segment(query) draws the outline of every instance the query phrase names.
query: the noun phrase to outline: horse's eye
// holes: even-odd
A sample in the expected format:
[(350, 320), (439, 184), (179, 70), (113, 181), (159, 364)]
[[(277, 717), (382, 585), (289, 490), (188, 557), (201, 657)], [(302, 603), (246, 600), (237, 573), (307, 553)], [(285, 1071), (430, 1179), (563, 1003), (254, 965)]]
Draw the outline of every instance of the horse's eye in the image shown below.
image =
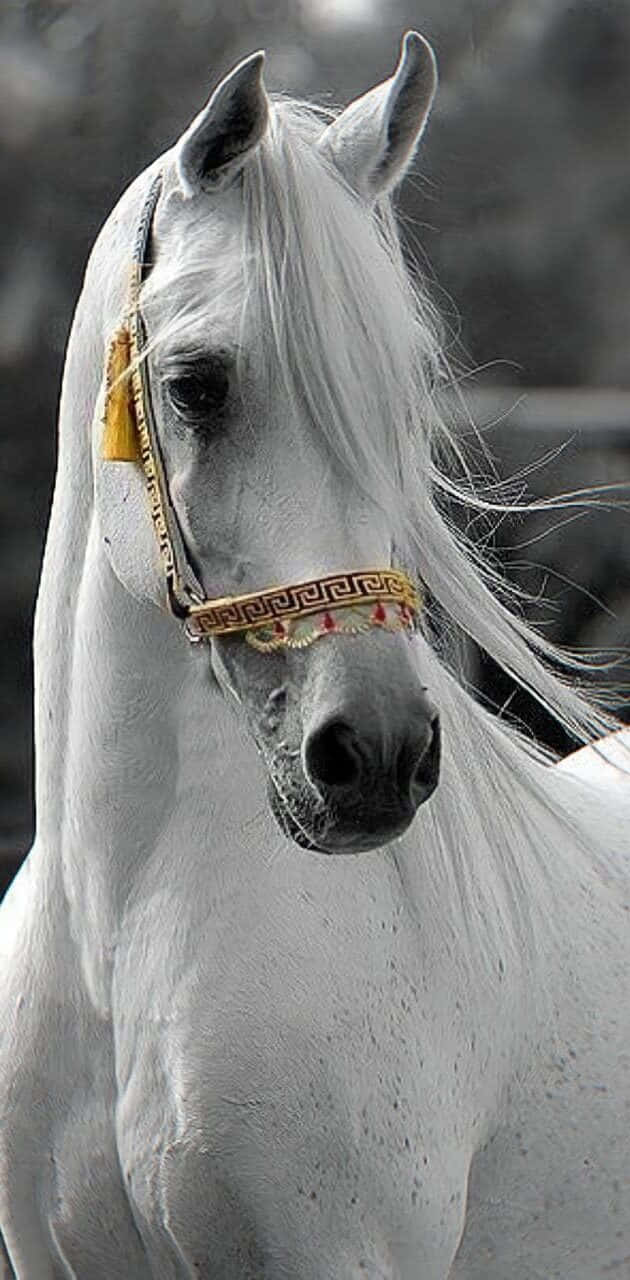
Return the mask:
[(194, 368), (182, 370), (166, 379), (166, 390), (168, 398), (177, 415), (181, 418), (204, 420), (212, 417), (224, 408), (230, 389), (230, 380), (229, 371), (224, 360), (214, 360), (205, 362)]

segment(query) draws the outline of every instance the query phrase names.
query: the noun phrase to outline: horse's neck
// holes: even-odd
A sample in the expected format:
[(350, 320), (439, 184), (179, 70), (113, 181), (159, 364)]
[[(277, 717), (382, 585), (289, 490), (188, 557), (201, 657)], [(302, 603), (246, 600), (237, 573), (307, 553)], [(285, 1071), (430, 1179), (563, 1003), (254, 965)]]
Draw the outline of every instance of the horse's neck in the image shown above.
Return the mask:
[(92, 509), (92, 482), (89, 450), (90, 428), (100, 380), (99, 360), (87, 360), (86, 341), (96, 342), (97, 326), (83, 295), (79, 302), (68, 348), (60, 408), (59, 431), (59, 459), (35, 617), (34, 636), (34, 707), (36, 754), (36, 807), (38, 835), (53, 845), (58, 840), (62, 822), (68, 701), (71, 673), (75, 603), (81, 578)]
[(37, 834), (53, 846), (59, 838), (64, 812), (67, 730), (74, 648), (75, 607), (84, 570), (86, 551), (93, 511), (93, 480), (91, 458), (91, 433), (102, 380), (106, 334), (123, 308), (128, 276), (115, 263), (127, 260), (140, 195), (151, 175), (142, 174), (124, 195), (96, 241), (86, 272), (85, 285), (76, 309), (66, 355), (59, 415), (58, 465), (35, 618), (34, 651)]
[(103, 549), (97, 519), (92, 515), (71, 627), (72, 655), (56, 653), (57, 637), (49, 655), (53, 671), (58, 674), (64, 659), (66, 680), (54, 689), (51, 672), (40, 675), (54, 701), (52, 723), (60, 726), (59, 736), (49, 732), (37, 745), (40, 770), (48, 785), (55, 774), (60, 791), (56, 806), (58, 826), (53, 833), (46, 807), (39, 814), (38, 856), (62, 864), (57, 880), (84, 977), (96, 1006), (107, 1008), (112, 956), (127, 901), (157, 848), (170, 849), (172, 876), (182, 875), (187, 851), (183, 847), (182, 811), (203, 806), (210, 825), (220, 803), (225, 764), (223, 744), (229, 740), (231, 768), (238, 767), (238, 734), (233, 750), (234, 716), (210, 674), (208, 653), (191, 652), (176, 621), (155, 607), (135, 601), (117, 582)]

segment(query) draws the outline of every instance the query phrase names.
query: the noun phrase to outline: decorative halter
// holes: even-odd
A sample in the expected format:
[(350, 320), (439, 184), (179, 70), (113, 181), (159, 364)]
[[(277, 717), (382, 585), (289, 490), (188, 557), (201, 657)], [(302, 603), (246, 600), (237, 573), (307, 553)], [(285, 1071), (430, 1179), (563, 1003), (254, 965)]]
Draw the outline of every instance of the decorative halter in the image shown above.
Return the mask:
[(279, 648), (304, 648), (325, 634), (360, 634), (375, 626), (390, 631), (413, 628), (414, 617), (421, 605), (420, 593), (406, 573), (392, 568), (371, 568), (337, 573), (284, 586), (273, 586), (256, 593), (208, 599), (191, 566), (169, 488), (155, 420), (146, 362), (147, 334), (140, 308), (140, 290), (150, 267), (147, 256), (153, 217), (163, 182), (160, 173), (152, 181), (142, 209), (135, 240), (126, 321), (111, 341), (107, 363), (102, 455), (105, 460), (140, 462), (144, 471), (151, 513), (165, 576), (169, 610), (183, 625), (190, 642), (198, 642), (213, 636), (245, 632), (245, 640), (258, 650), (269, 651)]

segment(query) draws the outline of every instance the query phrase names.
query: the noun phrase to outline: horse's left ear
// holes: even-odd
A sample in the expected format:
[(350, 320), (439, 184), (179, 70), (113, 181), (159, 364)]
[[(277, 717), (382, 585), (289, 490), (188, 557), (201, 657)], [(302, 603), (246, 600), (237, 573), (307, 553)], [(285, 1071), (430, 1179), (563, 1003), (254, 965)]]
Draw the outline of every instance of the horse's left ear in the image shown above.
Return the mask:
[(175, 147), (175, 165), (181, 188), (187, 198), (201, 191), (215, 191), (229, 183), (261, 140), (268, 123), (269, 103), (262, 76), (265, 53), (261, 50), (244, 59), (222, 80), (201, 112), (192, 122)]
[(330, 154), (347, 181), (365, 198), (373, 200), (394, 186), (403, 177), (425, 127), (438, 83), (436, 58), (429, 43), (416, 31), (408, 31), (403, 39), (399, 62), (394, 75), (351, 103), (324, 132), (319, 141), (319, 146)]

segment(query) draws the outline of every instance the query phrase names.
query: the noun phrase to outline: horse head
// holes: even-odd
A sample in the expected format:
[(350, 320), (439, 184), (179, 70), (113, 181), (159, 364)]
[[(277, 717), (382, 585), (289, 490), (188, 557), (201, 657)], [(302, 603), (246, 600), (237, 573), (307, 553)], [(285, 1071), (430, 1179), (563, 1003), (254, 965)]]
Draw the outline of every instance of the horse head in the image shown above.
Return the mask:
[[(323, 112), (266, 93), (262, 51), (244, 60), (221, 82), (209, 101), (162, 162), (159, 197), (151, 216), (151, 267), (138, 294), (147, 340), (143, 363), (169, 504), (200, 598), (233, 598), (269, 587), (359, 573), (368, 565), (390, 570), (406, 549), (406, 438), (423, 375), (416, 315), (396, 236), (391, 235), (389, 194), (406, 172), (427, 119), (437, 83), (434, 55), (422, 36), (408, 32), (395, 73), (330, 120)], [(283, 831), (306, 849), (347, 854), (378, 847), (402, 834), (439, 782), (439, 716), (421, 679), (417, 645), (424, 627), (420, 610), (413, 631), (377, 600), (375, 614), (358, 613), (353, 635), (345, 636), (343, 596), (338, 614), (324, 601), (301, 618), (300, 643), (255, 647), (240, 631), (208, 635), (209, 669), (226, 696), (236, 698), (268, 771), (270, 805)], [(155, 555), (138, 555), (147, 531), (146, 502), (126, 505), (109, 479), (101, 513), (114, 572), (133, 594), (164, 604)]]

